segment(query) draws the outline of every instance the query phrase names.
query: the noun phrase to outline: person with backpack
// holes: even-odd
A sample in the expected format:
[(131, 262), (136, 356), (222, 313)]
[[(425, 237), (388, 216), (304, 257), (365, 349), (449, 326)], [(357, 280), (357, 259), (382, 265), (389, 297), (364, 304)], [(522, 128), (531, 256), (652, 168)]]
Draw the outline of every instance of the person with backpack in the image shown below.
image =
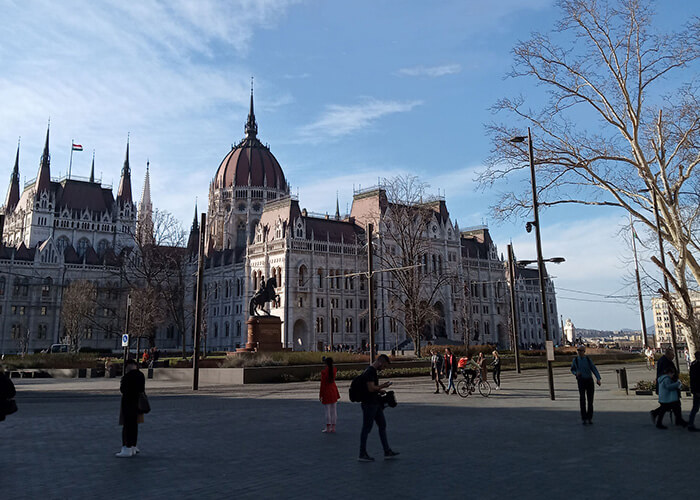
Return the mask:
[(591, 358), (585, 355), (586, 346), (580, 345), (577, 348), (578, 355), (572, 360), (571, 372), (576, 376), (580, 398), (580, 410), (583, 425), (592, 424), (594, 391), (594, 387), (593, 376), (595, 376), (598, 385), (601, 386), (601, 377)]
[(334, 366), (332, 357), (325, 357), (324, 360), (326, 366), (321, 373), (321, 380), (319, 398), (325, 409), (326, 419), (326, 428), (321, 432), (328, 433), (336, 433), (337, 411), (337, 402), (340, 397), (338, 389), (335, 380), (336, 380), (337, 368)]
[(400, 454), (389, 447), (386, 429), (386, 424), (381, 397), (387, 387), (391, 385), (391, 381), (379, 384), (377, 373), (390, 364), (388, 355), (382, 354), (360, 375), (352, 381), (350, 389), (350, 400), (361, 402), (363, 417), (363, 422), (360, 440), (360, 452), (358, 462), (373, 462), (374, 458), (367, 453), (367, 439), (375, 421), (378, 428), (380, 439), (383, 447), (385, 460), (396, 458)]

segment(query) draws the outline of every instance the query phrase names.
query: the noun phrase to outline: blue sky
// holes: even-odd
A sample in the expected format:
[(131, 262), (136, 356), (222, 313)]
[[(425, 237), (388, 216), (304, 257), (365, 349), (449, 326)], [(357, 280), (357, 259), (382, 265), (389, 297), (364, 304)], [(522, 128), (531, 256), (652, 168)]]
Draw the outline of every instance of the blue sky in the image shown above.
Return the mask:
[[(500, 97), (537, 92), (530, 82), (506, 79), (513, 45), (533, 31), (550, 29), (559, 14), (552, 0), (446, 1), (357, 0), (352, 2), (306, 0), (100, 1), (92, 2), (4, 1), (0, 21), (0, 180), (10, 178), (18, 136), (22, 137), (20, 168), (23, 182), (36, 176), (47, 120), (51, 116), (52, 172), (55, 177), (67, 171), (72, 138), (86, 150), (73, 156), (73, 174), (88, 175), (93, 148), (96, 152), (96, 174), (117, 186), (128, 132), (131, 138), (131, 161), (135, 196), (140, 196), (146, 160), (150, 159), (153, 204), (172, 212), (189, 226), (196, 197), (204, 209), (210, 182), (229, 147), (243, 137), (252, 74), (255, 78), (255, 101), (260, 140), (270, 144), (302, 206), (316, 212), (334, 211), (337, 191), (342, 211), (351, 203), (353, 187), (375, 185), (378, 178), (413, 172), (446, 196), (451, 215), (463, 227), (488, 223), (501, 252), (512, 238), (518, 258), (534, 258), (533, 236), (525, 233), (522, 220), (500, 225), (490, 222), (489, 208), (496, 193), (478, 191), (474, 179), (491, 147), (483, 126), (494, 118), (488, 108)], [(628, 247), (618, 235), (625, 215), (608, 209), (556, 209), (542, 213), (544, 253), (565, 256), (568, 262), (552, 269), (558, 288), (604, 294), (630, 294)], [(582, 328), (637, 328), (639, 321), (635, 303), (583, 302), (602, 298), (560, 290), (559, 312)], [(660, 20), (670, 24), (699, 9), (674, 0), (663, 3)]]

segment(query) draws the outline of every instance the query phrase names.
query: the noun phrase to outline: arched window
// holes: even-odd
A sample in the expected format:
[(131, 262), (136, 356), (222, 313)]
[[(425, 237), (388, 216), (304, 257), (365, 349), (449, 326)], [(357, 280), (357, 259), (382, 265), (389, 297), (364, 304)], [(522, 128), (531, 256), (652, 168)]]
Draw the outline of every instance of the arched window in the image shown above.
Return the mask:
[(6, 281), (4, 277), (0, 277), (0, 296), (4, 296), (5, 292), (5, 289)]
[(320, 267), (317, 272), (318, 286), (319, 289), (323, 289), (323, 282), (324, 280), (323, 275), (323, 271)]
[(225, 288), (224, 292), (225, 294), (225, 298), (228, 298), (230, 295), (230, 283), (227, 279), (225, 282)]
[(230, 327), (229, 322), (225, 322), (225, 337), (229, 337), (230, 333)]
[(305, 286), (306, 277), (307, 269), (305, 265), (301, 265), (299, 269), (298, 286), (300, 287)]
[(83, 258), (90, 244), (89, 240), (86, 238), (82, 238), (78, 241), (78, 245), (77, 252), (79, 256), (79, 257)]
[(45, 278), (42, 284), (42, 297), (47, 297), (51, 294), (50, 293), (52, 282), (52, 278), (50, 277), (46, 277), (48, 278)]
[(214, 335), (213, 335), (215, 338), (218, 337), (218, 324), (214, 324)]
[(28, 280), (27, 278), (23, 278), (22, 281), (22, 296), (26, 297), (28, 294), (29, 289)]
[(324, 319), (321, 315), (316, 318), (316, 333), (323, 333), (324, 331)]
[(101, 258), (109, 247), (109, 243), (107, 239), (103, 239), (98, 242), (98, 244), (97, 253)]
[(67, 247), (68, 246), (70, 245), (70, 240), (65, 236), (60, 236), (56, 241), (56, 247), (59, 253), (62, 255)]

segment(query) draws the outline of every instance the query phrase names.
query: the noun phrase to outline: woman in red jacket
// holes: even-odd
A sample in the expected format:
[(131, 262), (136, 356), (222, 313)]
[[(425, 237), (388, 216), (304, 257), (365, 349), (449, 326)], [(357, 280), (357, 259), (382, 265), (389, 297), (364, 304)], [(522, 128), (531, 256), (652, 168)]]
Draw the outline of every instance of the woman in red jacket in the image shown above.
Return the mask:
[(336, 429), (337, 413), (337, 402), (340, 397), (335, 381), (337, 370), (333, 364), (333, 359), (329, 357), (324, 358), (326, 366), (321, 372), (320, 401), (325, 406), (326, 422), (326, 428), (321, 432), (328, 433), (335, 433)]

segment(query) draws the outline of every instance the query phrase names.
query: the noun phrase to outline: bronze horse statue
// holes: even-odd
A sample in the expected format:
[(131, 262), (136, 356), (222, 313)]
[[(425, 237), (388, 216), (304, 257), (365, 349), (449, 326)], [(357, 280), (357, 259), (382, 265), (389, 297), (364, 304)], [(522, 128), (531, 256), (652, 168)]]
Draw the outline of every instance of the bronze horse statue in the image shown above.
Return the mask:
[(260, 316), (259, 312), (262, 311), (265, 315), (270, 316), (269, 312), (265, 311), (264, 307), (266, 303), (277, 300), (280, 296), (274, 291), (277, 286), (276, 278), (273, 276), (265, 282), (264, 279), (261, 283), (261, 288), (254, 294), (249, 303), (249, 311), (252, 316)]

